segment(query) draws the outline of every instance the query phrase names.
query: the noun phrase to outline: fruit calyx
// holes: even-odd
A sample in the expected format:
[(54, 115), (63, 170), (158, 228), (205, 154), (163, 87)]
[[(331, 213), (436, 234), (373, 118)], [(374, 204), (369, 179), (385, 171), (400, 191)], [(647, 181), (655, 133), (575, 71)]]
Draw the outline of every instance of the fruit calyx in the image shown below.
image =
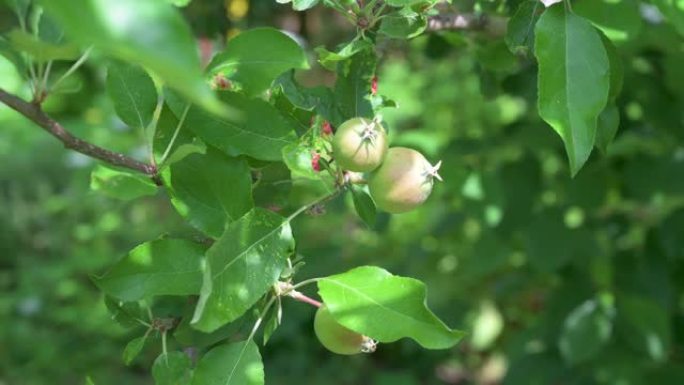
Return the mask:
[(377, 341), (369, 337), (364, 335), (363, 337), (363, 341), (361, 345), (361, 353), (369, 354), (375, 352), (378, 344)]
[(436, 179), (443, 183), (443, 180), (441, 176), (440, 176), (438, 172), (442, 164), (442, 161), (440, 160), (433, 166), (427, 167), (424, 174), (429, 181), (433, 181), (431, 180)]
[(360, 134), (362, 141), (366, 141), (375, 146), (377, 140), (379, 136), (379, 131), (377, 127), (381, 123), (381, 119), (378, 115), (373, 120), (367, 123), (365, 122), (363, 123), (364, 127)]

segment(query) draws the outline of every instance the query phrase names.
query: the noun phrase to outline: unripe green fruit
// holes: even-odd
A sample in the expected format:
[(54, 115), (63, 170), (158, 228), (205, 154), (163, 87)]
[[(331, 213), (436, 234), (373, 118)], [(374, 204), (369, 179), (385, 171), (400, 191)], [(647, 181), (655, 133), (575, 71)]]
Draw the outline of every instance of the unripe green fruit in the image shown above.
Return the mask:
[(394, 147), (389, 149), (384, 162), (370, 177), (369, 184), (369, 190), (378, 208), (390, 213), (401, 213), (409, 211), (422, 204), (429, 196), (432, 190), (435, 178), (441, 179), (437, 173), (440, 163), (435, 166), (431, 165), (421, 153), (412, 149), (400, 147)]
[(333, 153), (334, 158), (341, 168), (345, 170), (357, 172), (369, 172), (377, 168), (383, 161), (388, 149), (388, 144), (387, 135), (384, 129), (380, 123), (363, 118), (353, 118), (348, 120), (338, 127), (332, 141)]
[(321, 306), (316, 313), (314, 323), (314, 330), (317, 337), (324, 347), (334, 353), (345, 355), (352, 355), (364, 352), (364, 347), (367, 337), (346, 328), (335, 321), (326, 306)]

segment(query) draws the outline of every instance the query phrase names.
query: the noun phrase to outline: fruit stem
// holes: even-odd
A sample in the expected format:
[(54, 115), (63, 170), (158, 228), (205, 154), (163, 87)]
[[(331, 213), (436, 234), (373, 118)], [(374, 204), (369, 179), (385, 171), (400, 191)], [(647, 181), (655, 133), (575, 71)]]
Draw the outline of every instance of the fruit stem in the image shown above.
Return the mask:
[[(312, 298), (311, 298), (296, 290), (295, 290), (298, 285), (293, 285), (288, 282), (278, 282), (275, 288), (276, 292), (276, 296), (287, 296), (296, 300), (300, 302), (306, 303), (316, 307), (321, 307), (322, 303)], [(307, 283), (307, 280), (302, 282)]]
[(296, 291), (291, 291), (293, 292), (288, 293), (288, 296), (300, 302), (306, 303), (318, 308), (322, 307), (322, 303), (301, 293)]

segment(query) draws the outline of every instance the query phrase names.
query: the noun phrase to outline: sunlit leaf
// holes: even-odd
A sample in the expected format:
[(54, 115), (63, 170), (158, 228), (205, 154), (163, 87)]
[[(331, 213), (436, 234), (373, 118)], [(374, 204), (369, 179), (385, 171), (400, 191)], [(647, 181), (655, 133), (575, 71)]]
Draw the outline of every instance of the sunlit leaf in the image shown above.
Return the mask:
[(288, 221), (278, 215), (266, 210), (257, 208), (251, 211), (237, 221), (230, 224), (222, 236), (207, 252), (207, 262), (199, 301), (191, 324), (200, 331), (210, 332), (238, 318), (256, 303), (278, 280), (288, 257), (294, 248), (294, 241)]
[(607, 104), (609, 89), (609, 61), (599, 34), (589, 22), (567, 10), (563, 5), (549, 7), (537, 22), (536, 29), (535, 54), (539, 63), (539, 91), (538, 100), (539, 114), (563, 139), (569, 160), (571, 174), (575, 175), (587, 160), (594, 145), (598, 115)]
[(334, 318), (345, 327), (368, 336), (381, 342), (393, 342), (406, 337), (413, 339), (427, 349), (447, 349), (458, 343), (465, 333), (449, 328), (426, 307), (427, 292), (424, 283), (411, 278), (395, 276), (378, 267), (365, 266), (353, 269), (344, 273), (323, 278), (318, 283), (319, 293)]
[(264, 369), (260, 354), (256, 344), (251, 340), (225, 345), (220, 345), (212, 349), (200, 360), (194, 373), (192, 385), (264, 385)]
[(135, 248), (101, 277), (96, 279), (97, 286), (106, 293), (124, 301), (134, 301), (159, 295), (185, 295), (198, 294), (200, 289), (202, 277), (202, 265), (205, 248), (200, 245), (189, 241), (169, 238), (144, 243)]

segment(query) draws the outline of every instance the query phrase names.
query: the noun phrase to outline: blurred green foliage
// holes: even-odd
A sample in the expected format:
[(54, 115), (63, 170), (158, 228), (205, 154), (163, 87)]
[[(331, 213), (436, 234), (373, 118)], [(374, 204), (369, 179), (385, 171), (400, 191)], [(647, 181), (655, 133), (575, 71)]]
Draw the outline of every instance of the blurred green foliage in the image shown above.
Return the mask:
[[(263, 350), (267, 384), (362, 384), (385, 385), (444, 384), (675, 384), (684, 381), (684, 107), (684, 57), (682, 38), (672, 26), (648, 15), (657, 11), (648, 3), (634, 1), (642, 6), (637, 28), (631, 23), (610, 25), (616, 45), (625, 70), (625, 87), (616, 102), (620, 116), (619, 132), (605, 155), (595, 152), (576, 178), (571, 178), (561, 140), (538, 116), (536, 108), (536, 66), (529, 55), (513, 56), (504, 44), (477, 33), (445, 32), (425, 35), (407, 42), (386, 41), (379, 71), (379, 93), (397, 102), (399, 108), (382, 111), (393, 144), (421, 149), (431, 161), (443, 160), (442, 177), (428, 203), (412, 213), (393, 216), (379, 213), (376, 227), (368, 228), (354, 213), (351, 196), (331, 202), (324, 216), (307, 217), (292, 224), (300, 252), (307, 260), (299, 275), (310, 277), (333, 274), (363, 264), (379, 265), (397, 274), (415, 277), (427, 283), (431, 308), (448, 323), (470, 332), (466, 340), (451, 351), (428, 351), (407, 340), (383, 346), (373, 355), (347, 357), (328, 354), (316, 341), (312, 328), (314, 309), (293, 301), (284, 303), (284, 321)], [(56, 141), (4, 106), (0, 108), (0, 384), (75, 384), (90, 376), (95, 384), (150, 384), (149, 368), (160, 350), (160, 336), (152, 333), (140, 355), (128, 368), (120, 361), (126, 343), (141, 334), (140, 329), (127, 331), (112, 320), (92, 279), (139, 243), (187, 229), (163, 192), (125, 204), (89, 189), (89, 175), (96, 162), (63, 149)], [(143, 154), (141, 135), (118, 121), (104, 90), (103, 58), (95, 57), (63, 86), (69, 92), (50, 97), (45, 108), (78, 136), (118, 151)], [(198, 33), (212, 37), (246, 26), (279, 25), (303, 35), (309, 47), (335, 44), (353, 33), (319, 8), (302, 16), (272, 2), (252, 1), (247, 15), (225, 21), (235, 3), (215, 13), (216, 2), (196, 0), (184, 11)], [(25, 95), (29, 92), (10, 63), (0, 57), (0, 87)], [(463, 1), (462, 8), (477, 5), (492, 10), (515, 9), (521, 1)], [(313, 84), (330, 82), (320, 67), (296, 75), (303, 82)], [(292, 187), (292, 199), (307, 201), (313, 194), (304, 185)]]

